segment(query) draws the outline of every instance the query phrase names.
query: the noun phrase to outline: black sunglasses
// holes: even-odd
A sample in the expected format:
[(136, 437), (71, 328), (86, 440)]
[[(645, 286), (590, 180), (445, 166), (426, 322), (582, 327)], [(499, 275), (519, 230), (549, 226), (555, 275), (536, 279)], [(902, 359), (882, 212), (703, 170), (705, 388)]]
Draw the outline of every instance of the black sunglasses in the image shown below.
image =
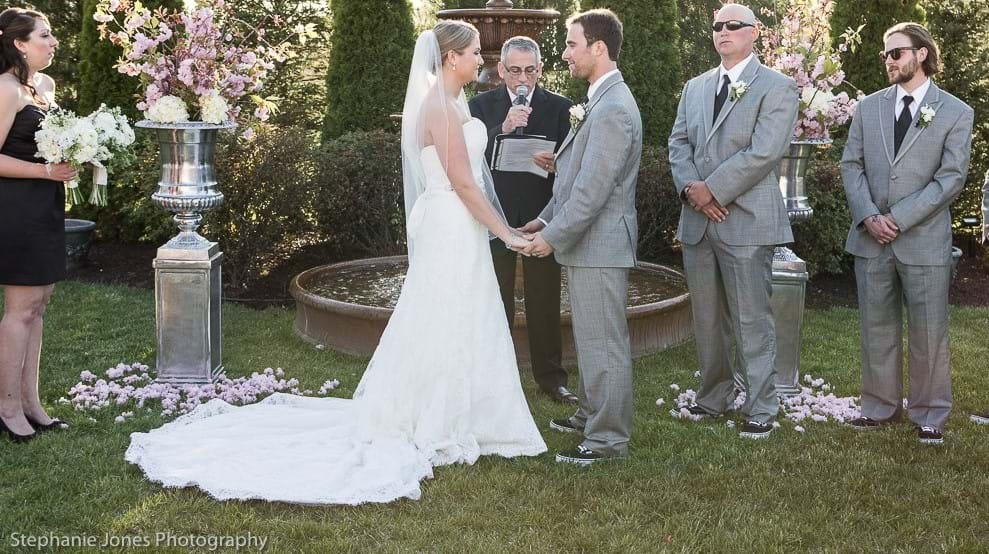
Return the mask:
[(721, 32), (726, 26), (729, 31), (736, 31), (746, 27), (753, 27), (756, 25), (736, 20), (731, 20), (727, 21), (720, 21), (712, 23), (712, 30), (715, 32)]
[(884, 52), (880, 52), (879, 54), (881, 58), (884, 62), (890, 57), (894, 60), (899, 60), (901, 56), (903, 51), (911, 50), (914, 51), (920, 49), (917, 47), (896, 47), (898, 48), (893, 48)]

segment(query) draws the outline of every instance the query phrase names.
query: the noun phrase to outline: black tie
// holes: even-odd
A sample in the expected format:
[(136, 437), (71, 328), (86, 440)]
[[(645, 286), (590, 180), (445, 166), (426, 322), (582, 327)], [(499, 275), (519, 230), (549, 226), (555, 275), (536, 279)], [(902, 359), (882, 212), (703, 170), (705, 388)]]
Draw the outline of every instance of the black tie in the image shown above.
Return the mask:
[(715, 99), (713, 121), (716, 121), (723, 106), (729, 95), (730, 79), (726, 73), (723, 77), (723, 83), (721, 88), (716, 95)]
[(903, 97), (903, 107), (901, 112), (895, 123), (894, 134), (894, 156), (897, 155), (903, 140), (912, 122), (913, 118), (909, 107), (913, 100), (912, 96), (907, 95)]

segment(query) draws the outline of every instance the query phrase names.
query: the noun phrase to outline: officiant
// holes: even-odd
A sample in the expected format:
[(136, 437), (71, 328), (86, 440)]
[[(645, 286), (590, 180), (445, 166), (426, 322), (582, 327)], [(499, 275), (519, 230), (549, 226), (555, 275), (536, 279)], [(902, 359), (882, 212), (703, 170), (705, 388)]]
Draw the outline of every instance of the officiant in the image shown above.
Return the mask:
[[(521, 132), (527, 135), (540, 135), (560, 146), (569, 131), (569, 110), (572, 104), (569, 99), (546, 90), (538, 84), (543, 70), (539, 45), (530, 37), (518, 36), (507, 40), (502, 47), (498, 71), (505, 84), (474, 97), (469, 103), (471, 114), (484, 122), (488, 130), (486, 160), (490, 163), (497, 135)], [(560, 322), (560, 301), (561, 269), (553, 257), (522, 257), (526, 317), (533, 376), (542, 391), (558, 402), (576, 404), (578, 397), (567, 388), (567, 374), (561, 363), (562, 346)], [(550, 172), (545, 178), (530, 172), (492, 171), (497, 194), (510, 226), (517, 228), (536, 218), (552, 197), (553, 179), (553, 156), (551, 152), (542, 152), (533, 156), (536, 166)], [(495, 270), (510, 327), (514, 327), (517, 253), (506, 248), (502, 241), (493, 240), (491, 246)]]

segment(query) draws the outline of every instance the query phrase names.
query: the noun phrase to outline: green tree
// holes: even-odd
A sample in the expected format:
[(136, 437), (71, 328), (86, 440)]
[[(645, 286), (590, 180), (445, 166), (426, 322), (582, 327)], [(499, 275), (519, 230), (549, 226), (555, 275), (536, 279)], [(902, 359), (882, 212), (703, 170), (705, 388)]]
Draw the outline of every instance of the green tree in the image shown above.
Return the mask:
[(622, 20), (624, 28), (624, 42), (619, 63), (622, 73), (638, 104), (642, 117), (644, 143), (654, 145), (666, 145), (675, 118), (679, 92), (682, 87), (677, 8), (676, 0), (587, 0), (581, 3), (581, 9), (609, 8)]
[(877, 54), (883, 47), (883, 33), (890, 27), (899, 22), (912, 21), (923, 24), (926, 20), (925, 11), (916, 0), (836, 0), (831, 19), (832, 40), (836, 43), (843, 32), (849, 28), (855, 29), (864, 24), (861, 32), (862, 42), (860, 47), (853, 52), (845, 52), (842, 57), (846, 78), (852, 85), (868, 94), (889, 86), (882, 64)]
[(965, 189), (951, 207), (956, 227), (964, 216), (978, 216), (981, 204), (981, 187), (989, 165), (989, 119), (985, 118), (989, 110), (989, 75), (985, 71), (989, 61), (989, 44), (985, 41), (989, 33), (989, 4), (979, 0), (926, 0), (923, 5), (927, 13), (928, 26), (940, 49), (943, 69), (943, 73), (936, 78), (939, 86), (973, 107), (976, 113), (971, 156), (971, 164)]
[(327, 105), (322, 132), (323, 140), (337, 137), (349, 131), (394, 127), (388, 116), (401, 110), (407, 76), (414, 44), (412, 10), (408, 0), (381, 0), (374, 2), (363, 0), (331, 0), (331, 17), (330, 58), (326, 78)]
[[(79, 65), (78, 102), (77, 110), (81, 113), (90, 113), (104, 103), (111, 107), (118, 106), (132, 119), (140, 119), (140, 114), (136, 107), (139, 83), (137, 79), (121, 73), (114, 67), (121, 55), (121, 49), (107, 40), (100, 40), (98, 23), (92, 18), (99, 0), (82, 0), (82, 10), (81, 27), (78, 38)], [(183, 9), (183, 0), (145, 0), (144, 5), (152, 10), (163, 7), (170, 10)]]

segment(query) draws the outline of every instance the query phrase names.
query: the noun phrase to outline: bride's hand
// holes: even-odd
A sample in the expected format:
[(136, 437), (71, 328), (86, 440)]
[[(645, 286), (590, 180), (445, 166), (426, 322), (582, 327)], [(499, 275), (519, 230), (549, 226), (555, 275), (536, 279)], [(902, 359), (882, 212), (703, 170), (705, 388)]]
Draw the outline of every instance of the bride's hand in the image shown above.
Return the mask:
[(518, 252), (528, 247), (532, 240), (527, 239), (520, 235), (514, 233), (505, 239), (505, 243), (508, 248), (514, 251)]

